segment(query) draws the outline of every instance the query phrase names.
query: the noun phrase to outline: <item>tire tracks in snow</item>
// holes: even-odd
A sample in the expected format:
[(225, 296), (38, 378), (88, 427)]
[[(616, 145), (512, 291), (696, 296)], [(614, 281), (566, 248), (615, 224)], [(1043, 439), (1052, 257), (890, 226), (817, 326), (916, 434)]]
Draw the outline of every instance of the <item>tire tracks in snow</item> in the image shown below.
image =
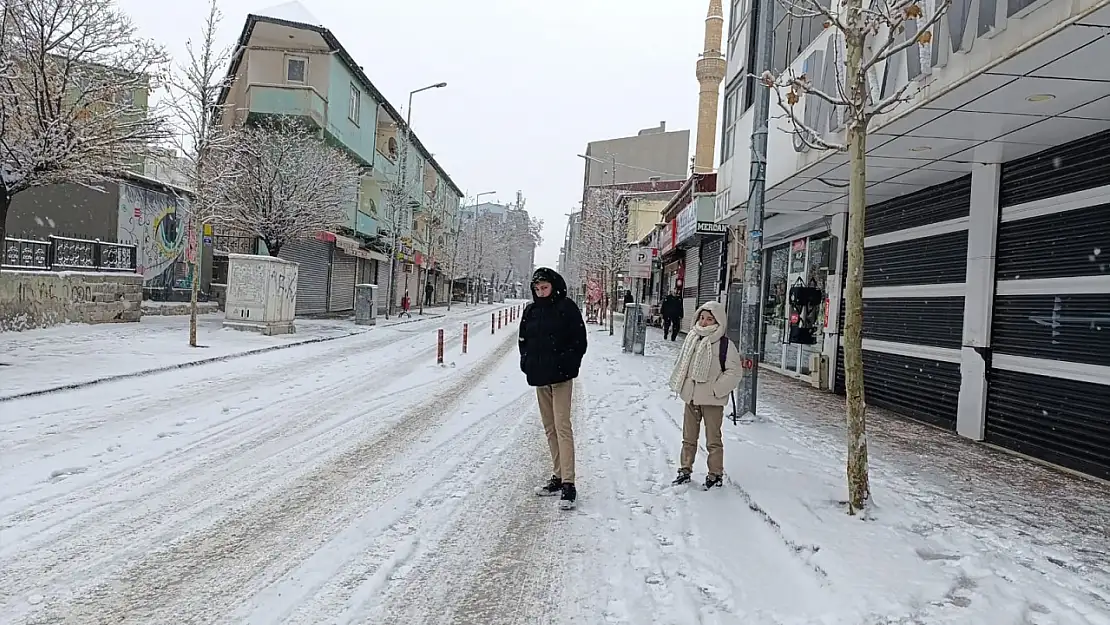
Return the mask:
[(382, 483), (395, 490), (404, 489), (404, 481), (382, 479), (396, 462), (449, 412), (471, 387), (490, 374), (490, 369), (515, 347), (515, 341), (507, 333), (499, 346), (429, 400), (413, 406), (387, 427), (367, 433), (350, 447), (340, 451), (327, 462), (284, 484), (283, 489), (247, 503), (209, 525), (137, 560), (121, 573), (72, 600), (47, 606), (28, 623), (171, 623), (179, 624), (212, 622), (252, 595), (259, 575), (278, 569), (286, 569), (305, 558), (330, 536), (381, 501)]

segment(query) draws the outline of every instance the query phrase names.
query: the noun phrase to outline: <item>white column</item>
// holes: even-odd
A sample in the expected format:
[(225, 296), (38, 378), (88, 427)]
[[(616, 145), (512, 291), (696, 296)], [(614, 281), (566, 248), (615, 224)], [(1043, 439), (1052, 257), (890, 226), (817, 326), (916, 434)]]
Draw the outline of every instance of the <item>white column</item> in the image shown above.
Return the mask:
[(959, 435), (976, 440), (983, 440), (985, 430), (988, 362), (985, 355), (989, 353), (995, 279), (996, 245), (999, 216), (999, 183), (1001, 166), (997, 164), (975, 165), (972, 174), (971, 201), (968, 237), (968, 246), (963, 335), (961, 354), (961, 380), (956, 428)]
[(832, 251), (836, 265), (836, 273), (827, 288), (828, 308), (828, 323), (822, 348), (822, 352), (828, 363), (826, 386), (830, 391), (835, 388), (836, 363), (837, 351), (840, 343), (839, 313), (843, 290), (844, 277), (843, 272), (843, 262), (846, 252), (847, 215), (843, 213), (837, 213), (830, 218), (830, 232), (835, 238), (835, 247)]

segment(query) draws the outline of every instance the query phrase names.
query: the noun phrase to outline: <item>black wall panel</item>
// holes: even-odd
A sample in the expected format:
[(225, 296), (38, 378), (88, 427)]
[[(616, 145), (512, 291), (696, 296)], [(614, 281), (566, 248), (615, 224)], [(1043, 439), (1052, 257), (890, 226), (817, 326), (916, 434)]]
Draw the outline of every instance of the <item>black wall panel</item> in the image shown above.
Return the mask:
[(970, 211), (971, 191), (971, 175), (962, 178), (879, 203), (867, 208), (865, 232), (867, 236), (884, 234), (915, 227), (923, 226), (968, 216)]
[(999, 227), (996, 276), (997, 280), (1048, 278), (1079, 276), (1110, 275), (1110, 204), (1106, 204), (1038, 217), (1000, 223)]
[(870, 247), (865, 250), (864, 271), (864, 287), (870, 287), (943, 284), (965, 282), (967, 267), (967, 230)]
[(934, 297), (930, 298), (885, 298), (864, 300), (863, 321), (864, 338), (902, 343), (959, 349), (962, 344), (964, 297)]
[(1001, 165), (1000, 206), (1006, 207), (1103, 186), (1110, 185), (1110, 131), (1105, 131)]
[(997, 296), (994, 305), (992, 347), (995, 352), (1036, 358), (1110, 366), (1110, 293), (1105, 294)]
[(991, 373), (985, 436), (986, 441), (1015, 451), (1104, 479), (1110, 479), (1110, 386), (994, 369)]
[[(864, 350), (863, 357), (866, 401), (869, 405), (887, 409), (899, 414), (955, 431), (956, 418), (961, 377), (959, 364)], [(845, 394), (843, 360), (843, 348), (838, 348), (834, 389), (839, 394)]]

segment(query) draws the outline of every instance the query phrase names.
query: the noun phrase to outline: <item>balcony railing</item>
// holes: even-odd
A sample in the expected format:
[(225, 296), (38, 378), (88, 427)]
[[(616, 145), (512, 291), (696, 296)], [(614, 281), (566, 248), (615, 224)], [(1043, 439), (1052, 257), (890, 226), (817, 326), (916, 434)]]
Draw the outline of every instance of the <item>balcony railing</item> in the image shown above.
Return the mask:
[(250, 113), (257, 115), (288, 115), (311, 119), (320, 128), (327, 128), (327, 100), (310, 86), (253, 84), (247, 87), (247, 100)]
[(136, 246), (117, 243), (57, 236), (52, 235), (45, 240), (6, 238), (0, 256), (0, 267), (6, 270), (38, 271), (79, 271), (136, 273), (137, 262)]

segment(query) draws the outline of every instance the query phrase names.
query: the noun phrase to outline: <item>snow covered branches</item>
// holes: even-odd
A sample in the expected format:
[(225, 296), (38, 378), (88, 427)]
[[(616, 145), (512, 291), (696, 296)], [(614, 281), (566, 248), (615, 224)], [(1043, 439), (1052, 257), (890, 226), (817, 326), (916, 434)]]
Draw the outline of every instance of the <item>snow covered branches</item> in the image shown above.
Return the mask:
[[(582, 213), (581, 234), (582, 245), (578, 246), (579, 256), (576, 260), (579, 271), (592, 276), (607, 276), (608, 283), (612, 283), (617, 273), (625, 270), (628, 257), (628, 208), (620, 201), (617, 191), (612, 188), (592, 188), (589, 193), (587, 204)], [(584, 281), (586, 275), (576, 277)]]
[(266, 245), (271, 255), (277, 255), (283, 245), (292, 240), (312, 236), (345, 224), (356, 200), (360, 170), (343, 152), (324, 143), (314, 131), (292, 119), (279, 118), (237, 130), (228, 148), (219, 152), (214, 166), (228, 173), (208, 181), (218, 212), (217, 222), (259, 237)]
[[(932, 48), (935, 28), (946, 12), (952, 0), (841, 0), (831, 3), (826, 0), (779, 0), (791, 18), (817, 18), (833, 39), (831, 58), (826, 59), (827, 69), (824, 76), (807, 75), (789, 68), (778, 75), (766, 70), (758, 79), (766, 86), (791, 127), (789, 131), (810, 149), (848, 151), (847, 141), (830, 138), (822, 119), (833, 119), (830, 130), (842, 125), (847, 128), (865, 129), (872, 118), (894, 110), (898, 105), (911, 100), (922, 83), (902, 74), (904, 63), (897, 62), (900, 55), (916, 54), (927, 68)], [(883, 87), (893, 84), (901, 85), (884, 91)]]
[(150, 146), (168, 136), (163, 119), (146, 109), (148, 91), (158, 81), (167, 58), (161, 47), (138, 37), (130, 19), (117, 8), (114, 0), (4, 0), (0, 5), (0, 209), (0, 237), (12, 197), (30, 187), (65, 182), (89, 184), (140, 165)]

